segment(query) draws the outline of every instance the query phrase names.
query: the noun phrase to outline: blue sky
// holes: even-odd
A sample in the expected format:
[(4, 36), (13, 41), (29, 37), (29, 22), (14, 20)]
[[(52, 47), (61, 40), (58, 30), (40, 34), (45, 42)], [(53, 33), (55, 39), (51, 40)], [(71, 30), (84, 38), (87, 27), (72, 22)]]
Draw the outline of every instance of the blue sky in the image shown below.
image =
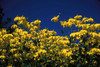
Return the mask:
[[(23, 14), (26, 18), (30, 18), (27, 21), (31, 22), (37, 19), (41, 20), (41, 24), (40, 25), (42, 29), (47, 28), (50, 30), (54, 30), (53, 29), (57, 32), (57, 35), (62, 36), (61, 30), (63, 30), (65, 29), (61, 26), (59, 20), (57, 23), (51, 22), (51, 18), (58, 15), (60, 12), (61, 14), (61, 16), (59, 18), (60, 21), (67, 20), (71, 17), (73, 18), (74, 16), (78, 14), (86, 17), (91, 17), (93, 18), (95, 22), (100, 23), (100, 1), (98, 0), (0, 0), (0, 6), (4, 8), (4, 11), (5, 15), (3, 19), (4, 21), (7, 17), (11, 17), (12, 21), (8, 26), (8, 27), (15, 22), (13, 20), (17, 15), (22, 16)], [(67, 30), (68, 33), (71, 29), (72, 28), (66, 28)], [(74, 30), (76, 29), (78, 28), (74, 28)]]

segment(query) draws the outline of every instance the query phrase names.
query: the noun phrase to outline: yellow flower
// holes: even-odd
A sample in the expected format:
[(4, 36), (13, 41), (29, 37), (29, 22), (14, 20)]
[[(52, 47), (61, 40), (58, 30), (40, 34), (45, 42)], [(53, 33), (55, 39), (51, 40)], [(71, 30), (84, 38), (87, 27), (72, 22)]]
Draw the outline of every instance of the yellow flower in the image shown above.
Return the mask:
[(72, 23), (70, 23), (69, 22), (68, 27), (71, 27), (72, 25)]
[(95, 28), (99, 30), (100, 28), (100, 24), (95, 24), (95, 26), (94, 24)]
[(5, 58), (5, 56), (3, 55), (1, 55), (0, 58)]
[(45, 47), (41, 45), (40, 48), (44, 48)]
[(88, 62), (89, 61), (85, 61), (86, 65)]
[(60, 15), (57, 15), (57, 17), (55, 16), (50, 20), (53, 21), (54, 19), (54, 22), (58, 22), (58, 19)]
[(2, 31), (2, 34), (7, 34), (7, 30), (6, 29), (2, 29), (1, 33)]
[(95, 64), (98, 62), (95, 60), (91, 61)]
[(75, 33), (71, 33), (70, 36), (71, 37), (75, 37)]
[(34, 21), (35, 26), (36, 25), (41, 23), (41, 21), (37, 19), (37, 20)]
[(15, 39), (10, 39), (10, 44), (15, 43)]
[(8, 36), (7, 34), (3, 35), (2, 39), (3, 38), (5, 41), (8, 37)]
[(33, 46), (30, 48), (35, 49), (36, 49), (36, 46)]
[(18, 16), (14, 18), (14, 21), (20, 20), (20, 17)]
[(84, 41), (82, 40), (78, 41), (81, 43)]
[(19, 17), (22, 19), (20, 20), (25, 20), (27, 19), (23, 16)]
[(15, 44), (10, 44), (10, 47), (15, 47), (17, 45)]
[(21, 57), (21, 54), (17, 54), (17, 53), (13, 55), (14, 57), (19, 58), (20, 55)]
[(76, 19), (81, 19), (83, 17), (81, 15), (77, 15), (73, 18)]
[(13, 67), (12, 64), (8, 66), (6, 67)]
[(33, 26), (34, 29), (37, 30), (40, 28), (37, 26)]
[(19, 33), (14, 32), (12, 34), (16, 37), (20, 36), (17, 34)]
[(85, 17), (81, 20), (84, 22), (86, 22), (88, 18), (86, 17)]
[(21, 21), (18, 21), (17, 25), (19, 25), (23, 23), (23, 20), (19, 20)]
[(4, 41), (2, 40), (4, 39), (0, 38), (0, 43)]
[(75, 61), (76, 60), (71, 60), (70, 63), (74, 63)]
[(84, 54), (84, 52), (80, 52), (83, 54)]
[(94, 19), (92, 18), (90, 18), (86, 21), (89, 22), (94, 22)]
[(51, 58), (54, 62), (55, 58), (54, 57)]
[(4, 53), (8, 50), (3, 49), (2, 53), (3, 52)]
[(18, 49), (13, 48), (15, 49), (11, 49), (10, 52), (12, 52), (12, 53)]
[(61, 52), (63, 54), (66, 56), (71, 56), (72, 54), (72, 50), (67, 48), (68, 49), (62, 49)]
[(35, 53), (34, 57), (38, 57), (38, 52), (36, 52), (36, 55)]
[(80, 37), (76, 37), (76, 39), (80, 39)]
[(38, 53), (46, 53), (48, 51), (41, 49), (40, 50), (39, 48)]
[(40, 59), (41, 58), (36, 59), (39, 61)]
[(76, 21), (76, 19), (70, 18), (68, 21), (68, 23), (75, 23)]
[(23, 25), (25, 28), (26, 29), (32, 28), (31, 27), (29, 23), (25, 23), (27, 24), (23, 24)]
[(26, 39), (30, 39), (32, 35), (31, 34), (27, 34), (26, 37)]
[(20, 61), (22, 61), (23, 60), (20, 56)]
[(11, 26), (11, 29), (13, 29), (17, 28), (17, 25), (15, 24)]

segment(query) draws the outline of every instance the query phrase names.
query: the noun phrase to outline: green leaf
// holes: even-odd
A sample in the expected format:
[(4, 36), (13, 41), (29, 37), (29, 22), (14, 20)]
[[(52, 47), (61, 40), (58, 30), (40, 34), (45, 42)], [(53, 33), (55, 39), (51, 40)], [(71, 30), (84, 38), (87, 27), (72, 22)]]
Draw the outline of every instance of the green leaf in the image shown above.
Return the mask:
[(82, 64), (77, 64), (77, 67), (80, 67), (81, 65)]
[(10, 19), (8, 16), (7, 21), (11, 22), (11, 17)]
[(65, 31), (61, 30), (61, 33), (64, 34), (64, 32)]
[(76, 32), (76, 30), (73, 31)]
[(15, 22), (13, 23), (17, 25), (17, 22)]
[(96, 22), (92, 23), (95, 24), (96, 24)]
[(8, 30), (8, 33), (10, 33), (10, 30)]
[(48, 31), (48, 28), (44, 28), (47, 29)]
[(79, 59), (81, 58), (77, 58), (77, 61), (81, 60)]
[(80, 29), (77, 30), (80, 31)]
[(5, 24), (8, 24), (7, 20), (6, 22), (5, 20)]
[(68, 20), (65, 21), (68, 22)]
[(19, 17), (19, 15), (15, 16), (18, 17)]
[(27, 20), (29, 19), (28, 17)]
[(0, 13), (4, 12), (3, 11), (3, 8), (0, 8)]

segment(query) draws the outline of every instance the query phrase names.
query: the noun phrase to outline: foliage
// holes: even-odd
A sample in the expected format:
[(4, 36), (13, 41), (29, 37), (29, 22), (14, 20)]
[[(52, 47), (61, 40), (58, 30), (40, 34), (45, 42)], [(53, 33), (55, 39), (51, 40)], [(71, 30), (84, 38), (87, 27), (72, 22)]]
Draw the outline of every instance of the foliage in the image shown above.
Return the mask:
[[(100, 33), (98, 33), (94, 30), (100, 30), (100, 24), (86, 24), (86, 22), (94, 22), (93, 18), (89, 18), (85, 17), (83, 19), (82, 16), (81, 15), (77, 15), (73, 18), (71, 18), (67, 21), (60, 21), (60, 22), (64, 29), (64, 27), (70, 27), (73, 25), (74, 25), (79, 28), (82, 28), (82, 30), (76, 31), (70, 34), (70, 39), (68, 36), (62, 37), (64, 36), (57, 36), (57, 34), (54, 30), (50, 31), (48, 29), (38, 30), (40, 29), (40, 25), (41, 21), (39, 20), (38, 19), (30, 23), (31, 22), (26, 21), (26, 19), (24, 16), (18, 17), (20, 16), (16, 16), (14, 19), (14, 21), (17, 21), (17, 24), (13, 24), (11, 27), (11, 29), (15, 29), (13, 33), (9, 34), (8, 34), (6, 29), (2, 28), (2, 29), (0, 32), (0, 65), (3, 66), (12, 66), (16, 67), (27, 66), (46, 67), (50, 66), (51, 67), (78, 67), (82, 66), (85, 67), (89, 67), (94, 66), (92, 67), (100, 66), (100, 60), (99, 62), (100, 56)], [(51, 21), (55, 20), (54, 21), (54, 22), (58, 21), (59, 14), (58, 16), (53, 18)], [(23, 25), (24, 28), (22, 29), (17, 26), (19, 25)], [(24, 29), (28, 29), (31, 33), (28, 33), (30, 32), (24, 30)], [(78, 43), (74, 43), (78, 40), (80, 41)], [(82, 19), (81, 21), (81, 17)]]

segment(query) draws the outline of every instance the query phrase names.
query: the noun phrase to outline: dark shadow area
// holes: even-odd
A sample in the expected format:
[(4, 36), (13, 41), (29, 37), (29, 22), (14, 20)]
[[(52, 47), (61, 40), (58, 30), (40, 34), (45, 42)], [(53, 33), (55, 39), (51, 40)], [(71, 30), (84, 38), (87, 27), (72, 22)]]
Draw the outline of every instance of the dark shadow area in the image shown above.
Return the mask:
[(5, 14), (3, 11), (3, 8), (0, 8), (0, 29), (5, 28), (5, 30), (6, 28), (8, 32), (8, 33), (12, 33), (14, 30), (15, 29), (11, 29), (11, 25), (9, 28), (8, 26), (8, 30), (7, 27), (7, 26), (10, 22), (11, 24), (11, 18), (10, 17), (6, 17), (8, 18), (4, 21), (3, 22), (3, 18)]

